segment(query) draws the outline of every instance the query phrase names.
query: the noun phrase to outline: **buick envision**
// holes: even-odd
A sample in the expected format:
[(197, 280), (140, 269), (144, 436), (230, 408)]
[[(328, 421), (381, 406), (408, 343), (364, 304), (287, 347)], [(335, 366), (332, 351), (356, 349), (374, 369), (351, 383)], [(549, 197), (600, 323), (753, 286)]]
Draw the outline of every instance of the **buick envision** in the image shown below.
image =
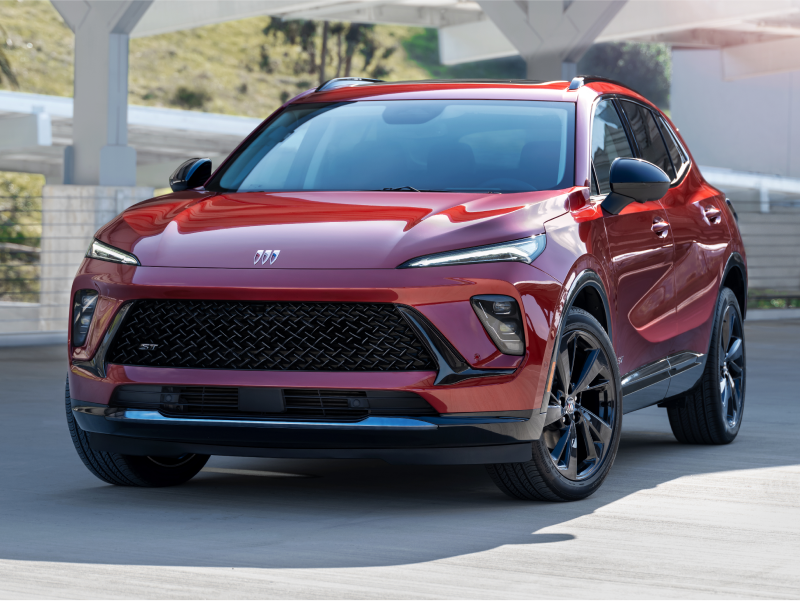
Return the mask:
[(73, 283), (66, 412), (75, 447), (89, 470), (107, 483), (134, 486), (169, 486), (190, 480), (212, 455), (312, 458), (378, 458), (394, 463), (485, 464), (498, 487), (515, 498), (557, 501), (585, 498), (600, 486), (615, 459), (624, 413), (657, 404), (665, 408), (675, 437), (684, 443), (723, 444), (734, 440), (741, 425), (745, 390), (744, 318), (747, 281), (745, 254), (735, 215), (724, 195), (705, 181), (677, 129), (660, 110), (634, 91), (612, 81), (586, 77), (567, 82), (487, 81), (382, 82), (352, 78), (335, 79), (288, 102), (265, 121), (212, 173), (209, 159), (189, 159), (171, 177), (172, 193), (136, 204), (99, 230)]

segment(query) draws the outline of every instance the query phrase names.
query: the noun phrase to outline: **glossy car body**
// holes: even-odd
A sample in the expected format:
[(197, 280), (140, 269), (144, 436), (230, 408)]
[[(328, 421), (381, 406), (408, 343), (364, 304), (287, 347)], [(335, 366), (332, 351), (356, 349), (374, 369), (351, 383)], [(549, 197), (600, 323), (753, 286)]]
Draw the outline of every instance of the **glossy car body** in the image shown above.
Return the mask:
[[(155, 198), (133, 206), (98, 232), (97, 240), (135, 255), (142, 265), (125, 265), (86, 258), (75, 279), (73, 291), (92, 289), (100, 294), (85, 345), (70, 348), (70, 389), (78, 422), (96, 448), (135, 455), (225, 454), (276, 457), (377, 457), (400, 463), (506, 463), (530, 460), (530, 442), (539, 438), (547, 409), (548, 376), (565, 311), (575, 305), (593, 314), (611, 337), (623, 383), (625, 412), (662, 402), (691, 388), (700, 377), (709, 345), (715, 302), (723, 284), (734, 290), (744, 311), (747, 281), (745, 255), (737, 224), (723, 194), (706, 183), (674, 126), (648, 100), (617, 84), (598, 81), (571, 87), (569, 82), (531, 83), (426, 82), (370, 85), (304, 93), (287, 105), (384, 100), (536, 100), (571, 104), (575, 111), (575, 160), (573, 185), (562, 189), (503, 194), (384, 191), (253, 192), (221, 193), (199, 188)], [(419, 319), (418, 336), (440, 336), (439, 342), (427, 340), (439, 369), (419, 371), (292, 371), (193, 369), (114, 364), (106, 356), (127, 305), (141, 299), (272, 302), (389, 303), (409, 308)], [(427, 416), (371, 415), (359, 421), (185, 418), (167, 417), (160, 411), (132, 409), (114, 401), (117, 387), (131, 385), (382, 391), (412, 392), (423, 398), (436, 412)], [(615, 216), (600, 207), (604, 196), (593, 194), (592, 125), (598, 103), (623, 98), (650, 108), (677, 139), (684, 157), (669, 192), (659, 201), (632, 203)], [(532, 264), (502, 262), (409, 269), (396, 268), (413, 257), (525, 238), (546, 233), (546, 248)], [(477, 295), (505, 295), (516, 300), (524, 316), (525, 353), (521, 357), (501, 353), (482, 325), (470, 301)], [(254, 252), (281, 249), (275, 262), (253, 261)], [(633, 125), (623, 118), (629, 136)]]

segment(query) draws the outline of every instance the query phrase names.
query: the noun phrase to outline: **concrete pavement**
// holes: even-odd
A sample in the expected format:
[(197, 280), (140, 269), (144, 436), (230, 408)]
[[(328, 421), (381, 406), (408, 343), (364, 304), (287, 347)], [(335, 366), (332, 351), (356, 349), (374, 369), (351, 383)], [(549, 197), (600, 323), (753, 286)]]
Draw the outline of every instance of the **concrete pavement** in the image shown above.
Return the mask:
[[(169, 489), (127, 489), (104, 485), (84, 468), (74, 451), (65, 425), (63, 395), (66, 360), (63, 347), (0, 348), (0, 598), (48, 597), (241, 598), (327, 598), (800, 597), (800, 406), (798, 402), (800, 322), (754, 322), (746, 326), (749, 380), (743, 426), (737, 441), (726, 447), (683, 447), (672, 438), (664, 409), (652, 408), (625, 416), (623, 440), (615, 466), (600, 491), (585, 501), (567, 504), (524, 503), (507, 498), (495, 488), (482, 467), (392, 466), (377, 462), (212, 458), (206, 471), (185, 486)], [(310, 476), (285, 478), (282, 473)]]

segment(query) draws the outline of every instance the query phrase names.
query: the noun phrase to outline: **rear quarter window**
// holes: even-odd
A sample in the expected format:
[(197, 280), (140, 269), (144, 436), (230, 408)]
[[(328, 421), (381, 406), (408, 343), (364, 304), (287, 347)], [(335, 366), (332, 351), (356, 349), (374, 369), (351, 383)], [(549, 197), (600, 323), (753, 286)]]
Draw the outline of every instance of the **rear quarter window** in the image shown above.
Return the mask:
[(626, 115), (634, 137), (639, 148), (641, 158), (658, 166), (673, 180), (677, 177), (665, 143), (653, 114), (647, 107), (623, 99), (620, 103)]

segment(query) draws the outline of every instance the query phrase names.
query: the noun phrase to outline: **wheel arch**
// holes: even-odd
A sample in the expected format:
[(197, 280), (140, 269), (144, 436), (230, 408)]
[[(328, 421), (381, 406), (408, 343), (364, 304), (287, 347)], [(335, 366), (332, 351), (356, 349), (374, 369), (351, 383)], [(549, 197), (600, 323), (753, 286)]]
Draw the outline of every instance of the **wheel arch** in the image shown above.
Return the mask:
[[(570, 309), (574, 307), (582, 309), (597, 319), (613, 344), (611, 312), (608, 298), (602, 278), (596, 271), (587, 268), (579, 272), (572, 281), (568, 280), (565, 285), (566, 291), (562, 294), (563, 302), (558, 324), (554, 331), (549, 363), (547, 368), (548, 380), (554, 364), (554, 358), (566, 319)], [(582, 303), (586, 302), (593, 307), (592, 311), (583, 306), (576, 304), (576, 300)], [(542, 406), (546, 412), (547, 405), (543, 398)], [(596, 305), (598, 299), (600, 300), (601, 306)], [(547, 395), (547, 385), (543, 393)], [(594, 314), (600, 315), (601, 320)]]
[(728, 259), (721, 280), (720, 288), (725, 287), (729, 288), (735, 295), (739, 304), (743, 319), (746, 319), (747, 305), (748, 282), (746, 265), (741, 255), (737, 252), (732, 252)]
[[(602, 276), (588, 265), (579, 271), (573, 267), (570, 277), (566, 279), (561, 293), (560, 312), (556, 315), (557, 322), (551, 330), (552, 334), (550, 352), (544, 355), (549, 358), (542, 376), (542, 401), (539, 414), (534, 413), (530, 422), (531, 438), (538, 439), (541, 434), (548, 404), (545, 398), (548, 391), (548, 383), (554, 364), (554, 358), (567, 316), (572, 307), (580, 308), (590, 313), (601, 325), (606, 332), (613, 345), (611, 310), (607, 292)], [(584, 308), (590, 306), (591, 310)]]
[(563, 322), (570, 309), (574, 307), (582, 309), (594, 317), (601, 325), (613, 343), (613, 337), (610, 305), (603, 281), (599, 274), (590, 269), (585, 269), (578, 274), (568, 290), (558, 330), (557, 339), (560, 335)]

